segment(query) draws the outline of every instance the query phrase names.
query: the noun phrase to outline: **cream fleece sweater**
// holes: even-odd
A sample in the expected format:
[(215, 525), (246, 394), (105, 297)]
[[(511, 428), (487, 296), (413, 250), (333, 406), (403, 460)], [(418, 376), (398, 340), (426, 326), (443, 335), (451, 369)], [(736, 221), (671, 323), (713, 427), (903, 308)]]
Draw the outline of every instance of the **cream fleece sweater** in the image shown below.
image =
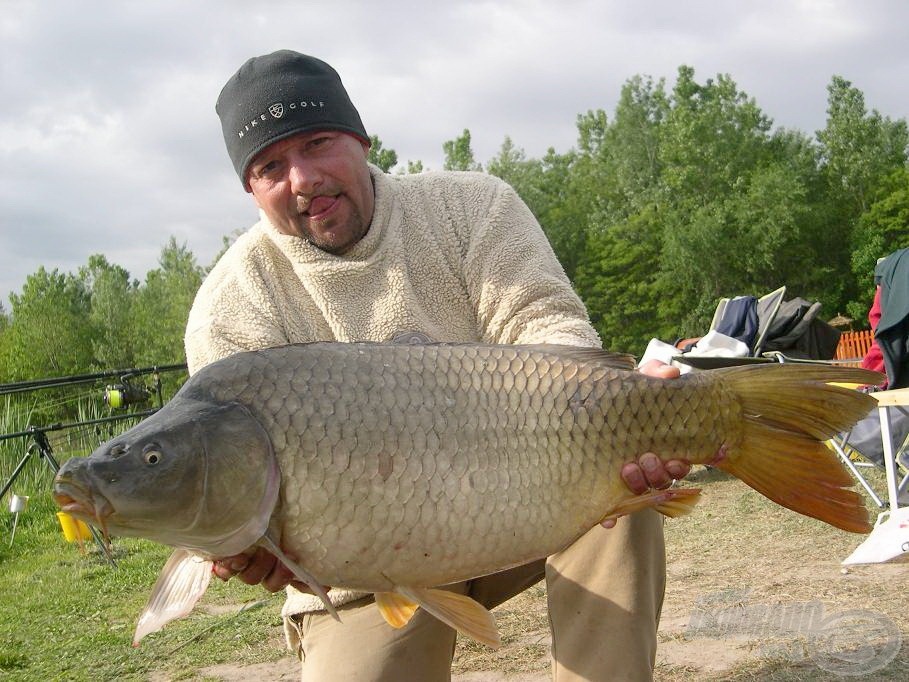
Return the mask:
[[(370, 166), (375, 189), (375, 211), (367, 235), (342, 257), (325, 253), (300, 238), (280, 234), (265, 216), (229, 248), (202, 284), (190, 312), (185, 341), (190, 371), (236, 352), (299, 342), (322, 341), (389, 341), (409, 332), (421, 332), (436, 341), (514, 344), (551, 343), (600, 347), (599, 339), (535, 218), (513, 189), (499, 179), (480, 173), (441, 172), (392, 176)], [(319, 599), (289, 588), (283, 615), (322, 609)], [(329, 596), (337, 606), (361, 595), (333, 589)]]

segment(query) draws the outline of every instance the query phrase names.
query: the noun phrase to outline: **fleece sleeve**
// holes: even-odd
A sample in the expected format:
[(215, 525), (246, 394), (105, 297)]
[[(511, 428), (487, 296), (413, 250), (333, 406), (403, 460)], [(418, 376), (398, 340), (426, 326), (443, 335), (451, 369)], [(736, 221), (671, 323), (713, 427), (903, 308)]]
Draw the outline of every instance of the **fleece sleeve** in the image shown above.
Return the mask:
[(185, 337), (185, 349), (190, 374), (210, 363), (238, 352), (282, 345), (289, 342), (281, 314), (263, 279), (245, 275), (244, 268), (228, 263), (219, 263), (200, 288), (190, 312)]
[(477, 307), (477, 317), (485, 342), (511, 344), (549, 343), (596, 347), (602, 344), (592, 326), (582, 302), (573, 289), (535, 217), (513, 189), (505, 183), (499, 183), (492, 200), (475, 222), (467, 252), (466, 263), (467, 286)]

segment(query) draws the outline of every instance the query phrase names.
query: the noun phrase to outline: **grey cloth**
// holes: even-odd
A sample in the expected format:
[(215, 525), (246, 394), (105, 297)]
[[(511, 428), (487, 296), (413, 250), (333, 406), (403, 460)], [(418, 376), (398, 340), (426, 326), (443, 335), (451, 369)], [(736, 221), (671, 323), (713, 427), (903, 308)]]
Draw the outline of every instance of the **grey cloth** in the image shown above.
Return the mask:
[(841, 333), (817, 317), (822, 305), (818, 302), (812, 303), (802, 298), (797, 297), (782, 303), (775, 319), (767, 331), (764, 346), (764, 351), (778, 351), (795, 358), (822, 360), (832, 359), (835, 355), (836, 349)]
[[(878, 408), (874, 407), (867, 416), (858, 422), (848, 434), (847, 444), (858, 452), (866, 459), (878, 466), (884, 467), (884, 457)], [(895, 450), (899, 448), (909, 435), (909, 408), (903, 407), (890, 407), (889, 412), (892, 442)]]
[(891, 254), (875, 268), (875, 279), (881, 288), (880, 302), (881, 306), (881, 316), (875, 332), (875, 339), (882, 353), (888, 378), (888, 388), (894, 389), (909, 386), (909, 249), (902, 249)]

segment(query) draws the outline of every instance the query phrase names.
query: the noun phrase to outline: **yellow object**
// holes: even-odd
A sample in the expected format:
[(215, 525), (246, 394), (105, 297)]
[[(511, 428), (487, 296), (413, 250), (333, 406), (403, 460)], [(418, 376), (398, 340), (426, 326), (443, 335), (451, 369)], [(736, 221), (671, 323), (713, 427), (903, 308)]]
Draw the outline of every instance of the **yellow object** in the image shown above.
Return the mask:
[(121, 408), (125, 406), (123, 392), (115, 387), (110, 386), (106, 389), (104, 398), (106, 403), (112, 408)]
[(81, 521), (64, 512), (57, 512), (57, 516), (66, 541), (71, 543), (77, 541), (88, 540), (91, 536), (90, 531), (87, 525)]

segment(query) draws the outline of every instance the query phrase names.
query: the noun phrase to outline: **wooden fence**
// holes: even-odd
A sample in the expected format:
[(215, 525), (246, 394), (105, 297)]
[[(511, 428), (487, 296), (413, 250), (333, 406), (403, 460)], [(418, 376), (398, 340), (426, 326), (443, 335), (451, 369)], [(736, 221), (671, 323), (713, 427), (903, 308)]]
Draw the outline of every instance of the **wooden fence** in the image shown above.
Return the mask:
[(862, 359), (869, 349), (873, 339), (873, 333), (870, 329), (861, 331), (852, 331), (844, 332), (841, 336), (836, 350), (835, 359), (841, 361), (847, 361), (842, 364), (860, 366)]

